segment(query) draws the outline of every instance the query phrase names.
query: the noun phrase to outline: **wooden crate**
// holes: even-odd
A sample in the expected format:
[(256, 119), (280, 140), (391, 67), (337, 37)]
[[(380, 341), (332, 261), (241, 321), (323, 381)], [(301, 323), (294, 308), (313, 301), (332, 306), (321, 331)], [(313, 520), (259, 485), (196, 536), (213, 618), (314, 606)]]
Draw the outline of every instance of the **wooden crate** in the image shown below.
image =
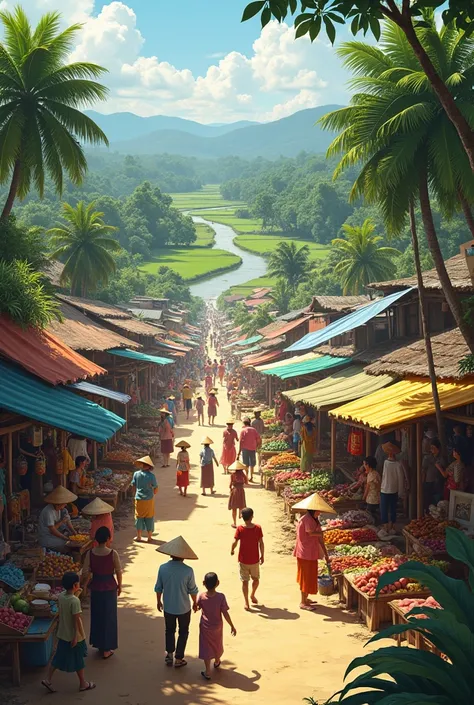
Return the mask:
[(357, 510), (365, 508), (365, 502), (361, 499), (348, 499), (340, 502), (336, 502), (332, 505), (334, 510), (339, 514), (343, 514), (348, 511), (353, 510)]
[[(394, 599), (394, 593), (385, 594), (378, 597), (370, 597), (355, 586), (350, 576), (344, 574), (343, 578), (346, 585), (344, 589), (347, 591), (347, 609), (355, 608), (360, 618), (365, 621), (366, 625), (370, 631), (378, 631), (382, 623), (392, 623), (392, 611), (390, 604)], [(426, 598), (431, 594), (427, 591), (405, 593), (402, 597), (419, 598)]]
[(15, 637), (24, 636), (27, 632), (31, 625), (35, 617), (30, 617), (29, 622), (25, 629), (22, 631), (20, 631), (0, 622), (0, 636), (10, 636)]
[[(421, 650), (428, 651), (442, 657), (443, 655), (424, 635), (414, 630), (409, 629), (402, 634), (395, 635), (395, 638), (399, 647), (403, 641), (407, 641), (408, 645)], [(392, 611), (392, 620), (393, 624), (404, 624), (408, 623), (406, 616), (398, 606), (398, 600), (389, 602), (389, 606)]]
[(402, 533), (405, 538), (406, 548), (406, 555), (414, 554), (428, 556), (438, 560), (443, 560), (449, 562), (452, 560), (446, 551), (440, 552), (434, 552), (422, 544), (419, 539), (418, 539), (405, 529), (403, 529)]
[(265, 475), (264, 474), (263, 479), (264, 488), (270, 491), (275, 491), (275, 485), (274, 476)]
[(274, 482), (274, 485), (277, 496), (281, 496), (283, 491), (288, 485), (288, 483), (280, 482)]

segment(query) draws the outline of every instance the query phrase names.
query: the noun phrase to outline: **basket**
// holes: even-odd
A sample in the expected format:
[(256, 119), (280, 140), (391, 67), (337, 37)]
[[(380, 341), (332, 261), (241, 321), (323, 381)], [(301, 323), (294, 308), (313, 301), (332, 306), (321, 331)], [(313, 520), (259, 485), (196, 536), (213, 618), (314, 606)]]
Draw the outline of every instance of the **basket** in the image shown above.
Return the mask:
[(322, 576), (318, 578), (318, 590), (320, 594), (324, 596), (328, 596), (332, 595), (335, 591), (334, 578), (331, 576)]

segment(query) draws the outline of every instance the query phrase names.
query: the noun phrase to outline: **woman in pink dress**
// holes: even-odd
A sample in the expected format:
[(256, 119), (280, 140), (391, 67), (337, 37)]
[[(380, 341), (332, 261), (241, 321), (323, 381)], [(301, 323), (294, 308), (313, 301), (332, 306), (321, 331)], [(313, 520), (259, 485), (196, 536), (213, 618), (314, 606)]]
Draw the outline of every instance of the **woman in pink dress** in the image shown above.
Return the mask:
[(223, 617), (230, 626), (232, 636), (236, 636), (236, 630), (229, 615), (229, 608), (224, 594), (216, 592), (219, 582), (217, 574), (212, 572), (205, 575), (204, 584), (207, 590), (198, 596), (195, 609), (202, 612), (200, 623), (199, 648), (199, 658), (205, 661), (205, 671), (200, 672), (205, 680), (211, 680), (211, 661), (214, 660), (214, 668), (219, 668), (224, 650), (223, 645)]
[(217, 407), (219, 406), (218, 401), (216, 395), (217, 390), (211, 389), (209, 394), (208, 401), (208, 422), (210, 426), (215, 426), (215, 419), (217, 415)]
[(190, 462), (188, 450), (191, 446), (186, 441), (182, 440), (175, 445), (181, 450), (178, 453), (176, 462), (177, 472), (176, 484), (179, 489), (180, 495), (186, 497), (187, 495), (187, 488), (189, 485), (189, 480)]
[(223, 446), (220, 461), (224, 469), (224, 474), (227, 474), (229, 466), (235, 462), (237, 453), (235, 444), (238, 440), (238, 435), (234, 428), (234, 419), (229, 419), (226, 423), (227, 427), (223, 434)]
[(235, 461), (229, 468), (232, 472), (230, 483), (230, 493), (228, 505), (228, 509), (232, 511), (232, 527), (236, 529), (237, 510), (239, 510), (239, 519), (241, 516), (241, 512), (246, 506), (245, 487), (248, 483), (248, 479), (246, 473), (246, 466), (239, 461)]

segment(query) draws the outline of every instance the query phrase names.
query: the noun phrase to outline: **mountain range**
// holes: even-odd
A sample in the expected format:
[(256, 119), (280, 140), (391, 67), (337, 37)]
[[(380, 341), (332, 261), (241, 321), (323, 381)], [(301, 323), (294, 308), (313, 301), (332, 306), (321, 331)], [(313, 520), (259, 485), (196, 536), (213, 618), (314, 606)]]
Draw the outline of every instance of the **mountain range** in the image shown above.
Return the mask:
[(321, 116), (342, 106), (334, 105), (327, 105), (300, 111), (279, 120), (267, 123), (255, 123), (243, 121), (220, 125), (207, 125), (185, 119), (160, 115), (144, 118), (131, 113), (114, 113), (106, 115), (92, 111), (87, 111), (88, 115), (95, 120), (108, 136), (111, 151), (128, 154), (156, 154), (165, 153), (202, 158), (216, 158), (228, 156), (236, 156), (244, 158), (253, 158), (259, 156), (269, 159), (275, 159), (281, 156), (293, 157), (302, 151), (317, 153), (325, 152), (333, 138), (333, 134), (325, 131), (315, 124)]

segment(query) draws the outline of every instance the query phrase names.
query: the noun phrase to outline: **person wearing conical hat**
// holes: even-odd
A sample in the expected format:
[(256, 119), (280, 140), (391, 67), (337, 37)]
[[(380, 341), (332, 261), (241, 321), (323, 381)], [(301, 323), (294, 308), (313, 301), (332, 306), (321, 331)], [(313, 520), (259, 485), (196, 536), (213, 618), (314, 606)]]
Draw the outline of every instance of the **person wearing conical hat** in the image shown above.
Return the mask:
[(234, 428), (234, 420), (231, 418), (226, 421), (226, 428), (223, 433), (223, 446), (220, 461), (224, 469), (224, 474), (228, 474), (228, 469), (230, 465), (235, 462), (237, 454), (236, 445), (239, 436)]
[(114, 511), (114, 507), (108, 504), (101, 499), (97, 497), (93, 500), (82, 509), (82, 514), (91, 520), (91, 525), (89, 533), (91, 539), (95, 540), (96, 531), (103, 526), (107, 527), (111, 535), (111, 541), (113, 541), (114, 535), (114, 526), (112, 516), (112, 512)]
[(187, 488), (189, 484), (190, 460), (188, 450), (192, 446), (184, 440), (177, 442), (176, 447), (181, 448), (178, 453), (176, 462), (177, 474), (176, 484), (179, 489), (180, 495), (186, 497), (187, 495)]
[(166, 407), (160, 408), (160, 419), (158, 425), (158, 432), (160, 439), (160, 448), (162, 456), (162, 467), (169, 467), (170, 456), (173, 451), (174, 431), (170, 419), (172, 415)]
[(165, 404), (166, 408), (171, 412), (175, 425), (177, 422), (177, 410), (176, 406), (175, 397), (174, 395), (168, 395)]
[(60, 552), (67, 552), (66, 544), (68, 540), (68, 532), (70, 536), (76, 532), (72, 525), (69, 514), (66, 508), (67, 504), (76, 501), (78, 497), (63, 486), (58, 486), (50, 493), (45, 498), (46, 505), (42, 510), (39, 516), (38, 527), (38, 537), (40, 545), (44, 548)]
[(220, 406), (216, 395), (217, 391), (214, 387), (210, 389), (207, 405), (208, 409), (208, 422), (210, 426), (215, 426), (215, 419), (217, 415), (217, 407)]
[(140, 542), (142, 538), (142, 532), (146, 530), (149, 544), (153, 541), (152, 537), (154, 528), (155, 504), (154, 497), (158, 490), (157, 481), (153, 471), (154, 467), (153, 462), (149, 456), (145, 456), (134, 462), (140, 469), (135, 472), (132, 479), (131, 485), (135, 490), (135, 525), (137, 532), (136, 541)]
[(230, 493), (228, 505), (228, 509), (232, 511), (232, 527), (236, 529), (237, 511), (239, 511), (239, 518), (241, 518), (241, 512), (246, 507), (245, 486), (249, 482), (246, 473), (246, 465), (237, 460), (228, 468), (231, 471), (230, 486), (229, 485)]
[(309, 600), (309, 595), (314, 595), (318, 593), (318, 560), (325, 558), (329, 567), (330, 565), (329, 556), (324, 542), (324, 538), (319, 518), (321, 512), (336, 514), (335, 510), (316, 493), (297, 503), (293, 508), (306, 510), (305, 514), (298, 520), (296, 543), (293, 555), (297, 558), (297, 581), (299, 585), (301, 594), (300, 609), (311, 611), (315, 609), (315, 603)]
[(204, 423), (204, 414), (205, 402), (201, 394), (198, 394), (198, 395), (195, 401), (195, 408), (197, 413), (198, 421), (198, 425), (203, 427)]
[[(190, 596), (195, 610), (198, 592), (193, 569), (184, 563), (185, 560), (197, 560), (197, 556), (181, 535), (157, 548), (158, 552), (171, 557), (169, 561), (160, 566), (155, 586), (155, 592), (157, 596), (157, 608), (159, 612), (164, 612), (165, 626), (165, 647), (166, 651), (165, 662), (167, 666), (178, 668), (186, 666), (185, 653), (188, 637), (191, 614)], [(176, 630), (178, 626), (178, 639), (176, 644)]]
[(219, 464), (213, 451), (210, 446), (214, 441), (207, 436), (202, 441), (203, 448), (200, 452), (201, 480), (202, 495), (206, 496), (206, 489), (211, 489), (211, 494), (215, 494), (214, 486), (215, 484), (213, 463), (215, 463), (218, 468)]

